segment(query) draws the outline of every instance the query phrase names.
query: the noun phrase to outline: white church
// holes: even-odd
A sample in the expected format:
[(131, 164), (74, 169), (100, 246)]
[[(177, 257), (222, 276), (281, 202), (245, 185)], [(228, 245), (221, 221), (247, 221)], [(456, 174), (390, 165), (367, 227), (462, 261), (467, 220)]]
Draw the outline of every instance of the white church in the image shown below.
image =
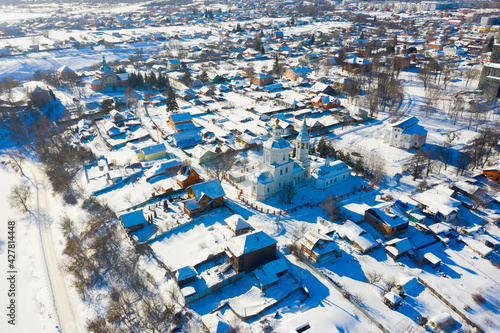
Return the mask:
[(302, 127), (296, 140), (295, 151), (295, 158), (291, 160), (289, 156), (291, 149), (291, 145), (287, 140), (281, 137), (281, 127), (276, 124), (272, 130), (272, 136), (263, 144), (264, 160), (259, 165), (259, 171), (251, 178), (251, 193), (253, 198), (257, 200), (262, 201), (277, 194), (289, 183), (296, 184), (300, 183), (310, 176), (309, 141), (309, 137), (305, 118)]

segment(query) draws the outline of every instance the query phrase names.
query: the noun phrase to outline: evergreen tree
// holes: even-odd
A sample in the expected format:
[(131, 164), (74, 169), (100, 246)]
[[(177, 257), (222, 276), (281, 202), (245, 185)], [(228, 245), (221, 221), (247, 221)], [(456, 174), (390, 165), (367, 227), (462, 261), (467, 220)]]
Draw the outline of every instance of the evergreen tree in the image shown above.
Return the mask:
[(191, 87), (192, 83), (191, 73), (188, 71), (186, 71), (183, 76), (182, 76), (180, 80), (185, 86), (190, 87)]
[(149, 82), (150, 87), (158, 88), (158, 81), (154, 72), (151, 72), (151, 73), (148, 79), (148, 84)]
[(200, 73), (199, 77), (198, 77), (201, 82), (205, 84), (209, 81), (208, 75), (206, 71), (204, 70)]
[(166, 110), (168, 112), (173, 112), (179, 109), (178, 105), (176, 101), (176, 95), (172, 87), (169, 87), (168, 91), (167, 91)]
[(363, 162), (362, 158), (358, 158), (353, 168), (353, 172), (354, 171), (356, 175), (362, 174), (364, 169)]
[(320, 157), (324, 158), (328, 156), (328, 150), (329, 150), (325, 140), (322, 136), (317, 146), (317, 151), (320, 156)]

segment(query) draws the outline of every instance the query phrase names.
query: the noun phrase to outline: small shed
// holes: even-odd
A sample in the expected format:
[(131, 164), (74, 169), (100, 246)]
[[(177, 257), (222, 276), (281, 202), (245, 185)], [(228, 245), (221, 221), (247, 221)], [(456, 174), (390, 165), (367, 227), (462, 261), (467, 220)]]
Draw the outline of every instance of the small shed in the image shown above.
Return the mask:
[(123, 214), (119, 217), (122, 222), (125, 229), (130, 232), (140, 229), (146, 226), (148, 222), (147, 221), (141, 209), (138, 210), (126, 213)]
[(176, 271), (175, 276), (176, 279), (179, 286), (180, 287), (181, 287), (191, 282), (195, 281), (198, 274), (196, 270), (193, 266), (186, 266), (181, 268), (180, 268)]
[(384, 296), (384, 304), (385, 304), (390, 308), (394, 310), (401, 305), (402, 299), (403, 301), (402, 297), (392, 291), (387, 293)]
[(252, 228), (250, 224), (243, 219), (240, 215), (236, 214), (233, 215), (225, 219), (226, 225), (234, 234), (235, 235), (239, 235), (252, 231)]
[(449, 313), (442, 313), (430, 319), (429, 323), (433, 328), (437, 329), (444, 330), (454, 325), (455, 321)]
[(425, 262), (434, 268), (440, 265), (441, 263), (441, 259), (429, 252), (424, 255), (424, 262)]

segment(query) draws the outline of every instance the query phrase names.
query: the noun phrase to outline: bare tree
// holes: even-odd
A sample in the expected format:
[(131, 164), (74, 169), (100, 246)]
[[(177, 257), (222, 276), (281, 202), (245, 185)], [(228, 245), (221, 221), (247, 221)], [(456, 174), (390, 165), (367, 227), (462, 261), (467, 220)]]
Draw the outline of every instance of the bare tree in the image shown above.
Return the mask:
[(475, 79), (478, 77), (478, 71), (476, 70), (472, 67), (471, 67), (467, 69), (465, 73), (466, 82), (466, 86), (470, 84)]
[(280, 200), (282, 203), (289, 204), (293, 204), (293, 199), (295, 195), (297, 192), (295, 185), (291, 182), (292, 183), (285, 184), (282, 191), (280, 191)]
[(8, 152), (7, 155), (9, 157), (9, 161), (12, 168), (23, 176), (26, 177), (25, 173), (24, 172), (22, 164), (25, 159), (25, 157), (21, 151), (17, 149)]
[(22, 212), (29, 212), (29, 203), (31, 196), (31, 189), (28, 185), (24, 184), (15, 185), (11, 188), (11, 192), (9, 196), (9, 203), (11, 207), (19, 210)]
[(424, 87), (426, 90), (432, 78), (432, 73), (428, 65), (426, 65), (424, 66), (419, 68), (419, 71), (417, 75), (418, 79), (423, 83)]
[(385, 167), (386, 163), (384, 158), (376, 151), (372, 151), (367, 157), (364, 161), (365, 172), (369, 174), (372, 184), (376, 185), (380, 184), (383, 180), (385, 176)]
[(218, 155), (218, 156), (207, 161), (204, 165), (205, 170), (210, 178), (218, 179), (220, 182), (224, 178), (235, 163), (235, 157), (234, 153), (230, 152), (226, 152), (226, 153)]
[(327, 198), (322, 204), (322, 206), (323, 212), (329, 221), (341, 220), (345, 220), (346, 217), (345, 214), (341, 213), (340, 208), (338, 204), (338, 199), (333, 197), (331, 193), (330, 193)]
[(355, 79), (353, 78), (344, 83), (343, 90), (347, 95), (350, 102), (354, 99), (355, 96), (357, 96), (360, 90), (360, 85), (358, 81)]
[(450, 119), (453, 119), (453, 124), (455, 125), (460, 114), (462, 114), (464, 110), (465, 102), (462, 96), (458, 95), (454, 100), (454, 104), (450, 107), (449, 113)]
[(458, 137), (459, 139), (459, 134), (456, 132), (451, 131), (446, 134), (446, 138), (442, 146), (440, 146), (437, 150), (436, 155), (444, 165), (444, 170), (446, 170), (451, 158), (452, 158), (453, 152), (452, 147), (454, 142)]
[(365, 274), (365, 275), (369, 283), (372, 284), (379, 282), (382, 278), (383, 275), (381, 273), (374, 271), (370, 271)]
[(427, 117), (431, 114), (435, 112), (440, 95), (440, 93), (436, 85), (430, 84), (429, 83), (428, 88), (425, 92), (425, 103), (423, 106), (425, 112), (425, 116)]
[(456, 69), (449, 67), (444, 67), (441, 72), (442, 74), (442, 78), (445, 91), (446, 89), (448, 84), (455, 80), (458, 76), (458, 71), (457, 73)]
[(500, 131), (498, 127), (487, 127), (471, 140), (471, 144), (468, 148), (470, 153), (472, 167), (473, 171), (475, 168), (484, 167), (491, 156), (497, 148), (500, 137)]
[(426, 177), (430, 176), (429, 175), (433, 170), (435, 163), (434, 159), (435, 157), (436, 152), (434, 151), (433, 150), (432, 146), (427, 146), (427, 148), (423, 149), (422, 148), (422, 153), (425, 158), (425, 165), (426, 173)]
[(396, 279), (393, 276), (383, 279), (384, 285), (384, 289), (387, 291), (391, 291), (396, 285)]
[(255, 73), (255, 68), (251, 65), (249, 64), (244, 70), (245, 75), (249, 78), (251, 78), (255, 75), (256, 71)]
[(466, 169), (467, 169), (471, 162), (471, 156), (470, 151), (467, 150), (460, 152), (457, 158), (457, 171), (456, 176), (461, 175), (463, 175)]
[(427, 159), (422, 150), (419, 150), (411, 157), (407, 160), (404, 166), (404, 169), (410, 172), (413, 177), (414, 182), (418, 177), (419, 177), (425, 165)]

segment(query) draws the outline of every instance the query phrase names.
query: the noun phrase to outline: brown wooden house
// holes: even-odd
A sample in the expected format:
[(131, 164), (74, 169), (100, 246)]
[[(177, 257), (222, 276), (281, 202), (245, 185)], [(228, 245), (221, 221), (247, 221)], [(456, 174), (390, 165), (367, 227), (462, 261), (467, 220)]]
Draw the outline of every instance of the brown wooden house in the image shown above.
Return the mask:
[(199, 182), (200, 181), (200, 177), (198, 173), (197, 173), (195, 169), (188, 165), (184, 166), (182, 166), (178, 173), (176, 177), (177, 183), (181, 188), (186, 188), (190, 186)]
[(500, 170), (496, 169), (484, 169), (483, 171), (483, 175), (487, 177), (489, 179), (498, 182), (500, 182)]
[(340, 257), (342, 253), (340, 249), (337, 245), (333, 240), (333, 239), (325, 235), (322, 235), (318, 233), (309, 231), (302, 237), (301, 242), (301, 247), (303, 252), (311, 257), (314, 261), (319, 262), (325, 259), (333, 257)]
[(268, 85), (274, 83), (274, 77), (271, 75), (269, 74), (259, 73), (257, 74), (256, 74), (251, 78), (251, 82), (252, 84), (256, 84), (260, 86), (263, 86)]
[(403, 234), (407, 232), (409, 220), (400, 210), (393, 205), (391, 206), (386, 203), (381, 204), (366, 210), (364, 216), (365, 221), (372, 225), (373, 227), (387, 238), (390, 238), (396, 235)]
[(226, 252), (228, 259), (236, 273), (243, 272), (249, 272), (275, 259), (276, 259), (276, 247), (277, 241), (273, 238), (262, 231), (254, 231), (254, 232), (241, 235), (233, 238), (228, 242), (228, 246)]
[(195, 216), (205, 211), (213, 209), (222, 205), (224, 200), (225, 193), (223, 189), (219, 180), (215, 180), (207, 182), (201, 183), (190, 186), (187, 191), (189, 199), (188, 199), (183, 202), (184, 206), (184, 211), (191, 217)]
[(168, 125), (177, 132), (179, 132), (192, 129), (196, 127), (193, 123), (191, 114), (187, 112), (183, 113), (170, 114), (168, 121)]

